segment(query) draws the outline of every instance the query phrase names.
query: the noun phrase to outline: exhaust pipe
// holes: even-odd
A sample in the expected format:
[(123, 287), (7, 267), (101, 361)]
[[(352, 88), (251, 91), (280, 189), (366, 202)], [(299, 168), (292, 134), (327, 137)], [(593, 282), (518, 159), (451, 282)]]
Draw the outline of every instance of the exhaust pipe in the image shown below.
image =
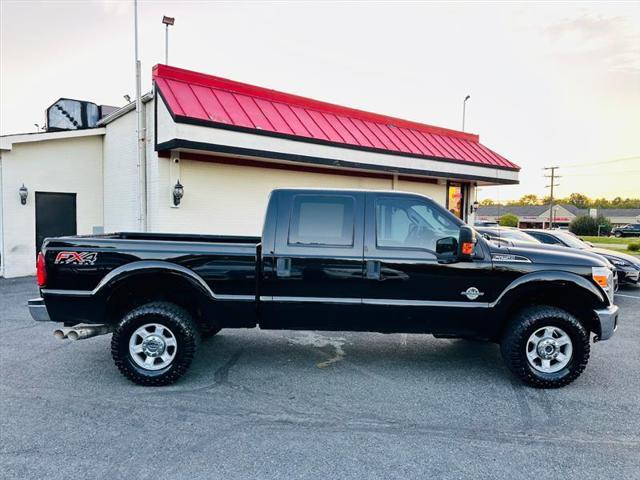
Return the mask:
[(54, 337), (58, 339), (63, 339), (80, 340), (90, 338), (95, 336), (107, 334), (113, 331), (113, 325), (97, 324), (79, 324), (72, 327), (66, 327), (54, 331)]
[(65, 328), (58, 329), (53, 332), (53, 334), (56, 339), (61, 339), (59, 340), (65, 339), (69, 336), (68, 335), (72, 329), (73, 328), (67, 327), (63, 327)]

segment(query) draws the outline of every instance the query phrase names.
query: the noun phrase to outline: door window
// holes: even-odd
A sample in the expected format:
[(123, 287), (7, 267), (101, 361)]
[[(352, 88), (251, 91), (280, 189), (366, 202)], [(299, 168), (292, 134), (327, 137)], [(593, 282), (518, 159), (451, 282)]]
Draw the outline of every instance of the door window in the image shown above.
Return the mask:
[(420, 199), (393, 197), (379, 197), (376, 201), (376, 240), (378, 248), (401, 248), (424, 249), (439, 253), (452, 253), (456, 251), (459, 229), (459, 224), (444, 211)]
[(292, 213), (290, 221), (288, 244), (295, 245), (340, 246), (352, 246), (354, 235), (354, 198), (349, 196), (309, 195), (298, 195), (294, 197)]

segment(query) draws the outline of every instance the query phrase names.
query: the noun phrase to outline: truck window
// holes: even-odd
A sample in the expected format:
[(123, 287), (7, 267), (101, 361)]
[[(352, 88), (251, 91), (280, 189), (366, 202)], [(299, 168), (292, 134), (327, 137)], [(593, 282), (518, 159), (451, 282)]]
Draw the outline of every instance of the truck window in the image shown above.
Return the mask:
[(325, 195), (296, 195), (293, 200), (293, 206), (290, 221), (288, 243), (294, 245), (341, 246), (352, 246), (354, 237), (354, 209), (355, 201), (353, 197), (343, 195), (339, 196)]
[(435, 252), (437, 241), (446, 238), (452, 238), (457, 241), (460, 226), (450, 218), (426, 202), (419, 199), (392, 197), (378, 197), (376, 201), (376, 241), (378, 247), (386, 248), (412, 248), (425, 249)]

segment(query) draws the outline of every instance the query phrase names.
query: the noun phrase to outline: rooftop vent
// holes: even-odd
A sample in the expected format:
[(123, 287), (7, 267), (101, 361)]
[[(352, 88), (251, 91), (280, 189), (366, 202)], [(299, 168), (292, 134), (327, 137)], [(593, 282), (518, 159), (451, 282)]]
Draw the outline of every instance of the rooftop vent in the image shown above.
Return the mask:
[(81, 130), (82, 129), (95, 128), (98, 121), (104, 116), (114, 111), (117, 107), (101, 106), (91, 102), (64, 98), (60, 98), (46, 110), (47, 131)]

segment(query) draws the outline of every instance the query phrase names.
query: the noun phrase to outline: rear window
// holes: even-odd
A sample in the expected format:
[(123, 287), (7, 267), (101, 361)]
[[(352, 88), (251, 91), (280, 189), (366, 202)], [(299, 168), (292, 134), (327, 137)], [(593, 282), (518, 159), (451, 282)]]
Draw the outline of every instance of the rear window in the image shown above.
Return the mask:
[(288, 244), (295, 245), (340, 246), (352, 246), (354, 237), (354, 209), (355, 201), (353, 197), (347, 196), (315, 195), (296, 195), (293, 201), (293, 207), (290, 222)]

